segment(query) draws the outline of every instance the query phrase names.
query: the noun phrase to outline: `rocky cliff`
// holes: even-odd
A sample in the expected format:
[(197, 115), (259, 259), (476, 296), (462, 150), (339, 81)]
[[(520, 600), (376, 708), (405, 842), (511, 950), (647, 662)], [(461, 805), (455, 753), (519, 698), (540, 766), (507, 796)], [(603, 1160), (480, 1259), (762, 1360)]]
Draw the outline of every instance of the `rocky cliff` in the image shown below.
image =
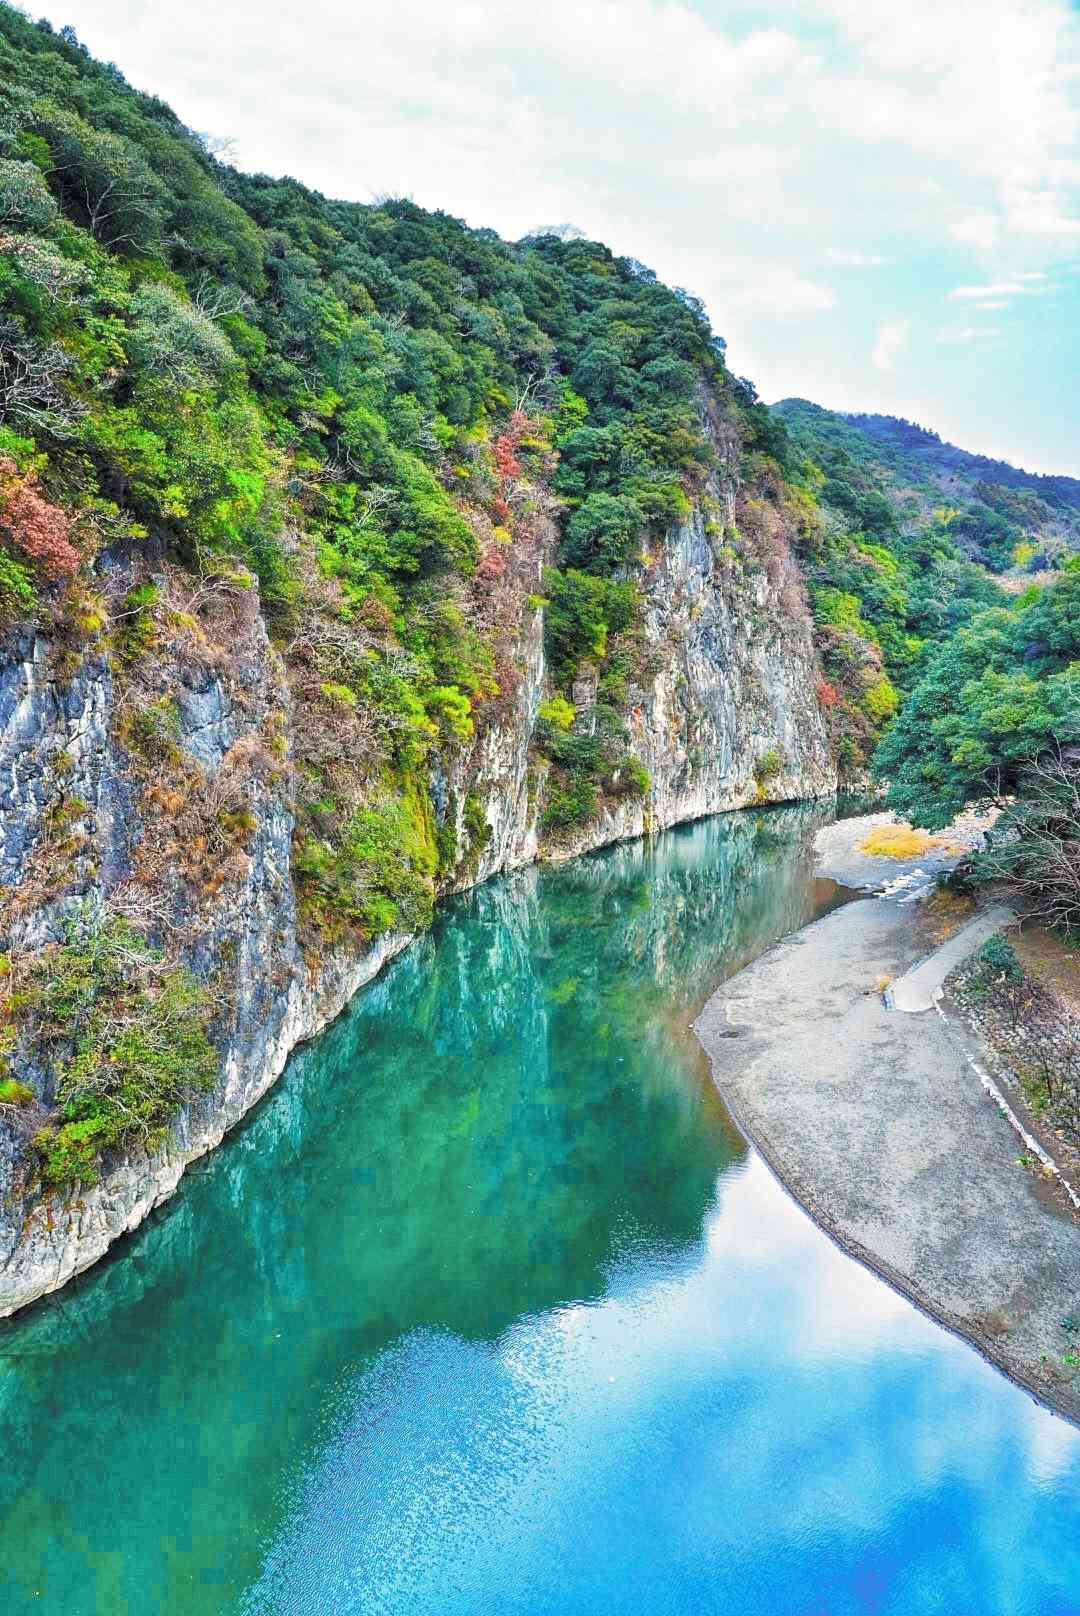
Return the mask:
[[(410, 937), (392, 929), (367, 946), (340, 942), (315, 954), (305, 943), (291, 867), (295, 820), (292, 785), (299, 692), (285, 653), (271, 645), (254, 590), (226, 579), (211, 586), (163, 563), (150, 579), (157, 601), (153, 655), (103, 655), (92, 637), (26, 632), (8, 642), (0, 672), (0, 859), (11, 960), (63, 936), (75, 917), (94, 909), (125, 918), (159, 940), (213, 991), (212, 1038), (222, 1057), (217, 1085), (182, 1106), (161, 1144), (106, 1155), (98, 1183), (63, 1192), (42, 1186), (27, 1143), (55, 1100), (49, 1070), (16, 1044), (14, 1066), (35, 1094), (31, 1105), (0, 1107), (0, 1315), (13, 1312), (84, 1270), (174, 1191), (187, 1164), (215, 1146), (278, 1077), (293, 1046), (317, 1033)], [(546, 837), (542, 827), (546, 762), (534, 746), (540, 704), (549, 687), (539, 591), (550, 546), (544, 536), (521, 551), (490, 593), (498, 596), (503, 656), (514, 672), (510, 695), (465, 745), (440, 752), (430, 774), (431, 814), (465, 850), (441, 890), (459, 889), (540, 857), (563, 857), (724, 809), (827, 794), (836, 788), (836, 770), (814, 691), (817, 671), (796, 572), (783, 542), (747, 550), (737, 566), (698, 502), (641, 571), (646, 670), (626, 695), (630, 742), (649, 775), (642, 795), (604, 798), (593, 822)], [(107, 591), (119, 619), (145, 574), (145, 563), (127, 560), (107, 571)], [(574, 687), (575, 725), (584, 733), (593, 721), (596, 684), (586, 665)]]

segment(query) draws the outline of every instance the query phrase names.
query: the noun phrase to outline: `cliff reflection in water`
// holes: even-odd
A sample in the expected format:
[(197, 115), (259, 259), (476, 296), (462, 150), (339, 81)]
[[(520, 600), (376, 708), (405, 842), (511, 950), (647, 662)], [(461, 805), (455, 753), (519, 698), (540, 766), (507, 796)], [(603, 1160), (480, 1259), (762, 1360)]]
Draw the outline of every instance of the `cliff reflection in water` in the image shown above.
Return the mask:
[[(6, 1521), (0, 1583), (3, 1609), (150, 1610), (221, 1615), (254, 1577), (294, 1486), (334, 1434), (336, 1399), (386, 1348), (419, 1329), (492, 1340), (520, 1317), (599, 1295), (619, 1257), (643, 1247), (675, 1268), (695, 1262), (718, 1174), (740, 1149), (686, 1029), (693, 1011), (722, 976), (807, 919), (824, 898), (809, 877), (809, 838), (821, 812), (796, 809), (715, 817), (647, 844), (633, 843), (557, 869), (526, 870), (455, 901), (426, 936), (370, 986), (326, 1036), (296, 1056), (277, 1090), (224, 1149), (190, 1176), (176, 1201), (106, 1264), (51, 1303), (0, 1332), (0, 1513)], [(94, 1455), (94, 1465), (72, 1469), (71, 1454)]]

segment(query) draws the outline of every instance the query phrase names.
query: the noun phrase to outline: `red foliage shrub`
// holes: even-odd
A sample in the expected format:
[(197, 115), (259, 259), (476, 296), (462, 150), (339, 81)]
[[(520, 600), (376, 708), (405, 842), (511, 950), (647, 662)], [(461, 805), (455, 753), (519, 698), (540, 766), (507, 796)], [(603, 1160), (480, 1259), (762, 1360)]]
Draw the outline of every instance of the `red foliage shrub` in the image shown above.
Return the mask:
[(493, 448), (495, 464), (500, 480), (500, 494), (493, 503), (493, 510), (499, 506), (504, 513), (495, 518), (500, 522), (505, 522), (509, 515), (509, 508), (505, 501), (506, 481), (518, 478), (522, 472), (522, 467), (517, 457), (517, 452), (523, 437), (532, 426), (529, 416), (519, 407), (512, 412), (506, 430), (496, 437)]
[(482, 554), (476, 566), (474, 576), (477, 580), (487, 583), (495, 582), (504, 575), (507, 569), (507, 560), (505, 548), (493, 542)]
[(819, 704), (823, 707), (830, 708), (837, 706), (840, 701), (840, 693), (834, 684), (826, 679), (822, 678), (816, 682), (816, 693)]
[(57, 580), (70, 576), (77, 570), (82, 557), (70, 540), (71, 520), (63, 510), (47, 501), (40, 490), (36, 473), (32, 471), (21, 474), (11, 457), (0, 455), (0, 527), (19, 551), (38, 565), (48, 579)]
[(374, 634), (389, 638), (393, 636), (395, 628), (393, 614), (387, 606), (375, 596), (367, 595), (359, 607), (359, 617), (364, 626)]
[(503, 478), (517, 478), (521, 472), (521, 466), (515, 455), (516, 445), (509, 433), (503, 433), (496, 438), (494, 446), (494, 458), (499, 475)]

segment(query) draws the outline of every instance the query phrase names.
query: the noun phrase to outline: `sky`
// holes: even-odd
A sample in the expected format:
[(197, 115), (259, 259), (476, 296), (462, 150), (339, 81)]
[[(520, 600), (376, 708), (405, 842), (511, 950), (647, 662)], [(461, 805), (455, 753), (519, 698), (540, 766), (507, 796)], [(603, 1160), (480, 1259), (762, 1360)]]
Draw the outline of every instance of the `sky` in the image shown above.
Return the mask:
[(184, 6), (149, 7), (144, 0), (51, 0), (53, 25), (71, 24), (95, 55), (115, 62), (134, 85), (162, 96), (191, 128), (233, 140), (238, 167), (293, 176), (330, 195), (361, 201), (402, 194), (514, 239), (538, 227), (569, 223), (703, 298), (736, 373), (750, 377), (767, 401), (796, 394), (837, 409), (877, 410), (919, 420), (953, 441), (1039, 471), (1080, 471), (1080, 0), (626, 0), (289, 0), (185, 0)]

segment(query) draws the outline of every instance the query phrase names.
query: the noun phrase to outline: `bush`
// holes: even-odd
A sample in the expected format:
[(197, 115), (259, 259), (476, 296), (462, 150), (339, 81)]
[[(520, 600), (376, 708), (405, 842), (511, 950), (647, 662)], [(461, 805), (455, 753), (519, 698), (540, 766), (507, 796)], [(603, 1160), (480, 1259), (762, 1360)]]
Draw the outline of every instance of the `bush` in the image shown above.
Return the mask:
[(466, 798), (463, 810), (463, 827), (468, 837), (471, 849), (478, 850), (484, 847), (490, 842), (492, 835), (492, 827), (488, 819), (484, 802), (477, 793), (471, 792)]
[[(0, 454), (0, 532), (38, 569), (44, 580), (53, 582), (70, 577), (80, 565), (80, 554), (71, 541), (71, 520), (65, 512), (45, 499), (41, 491), (37, 475), (33, 470), (21, 474), (15, 461), (9, 456)], [(26, 572), (15, 562), (15, 569)], [(13, 575), (9, 568), (9, 584)]]
[(348, 686), (330, 681), (325, 681), (320, 686), (320, 693), (325, 699), (338, 706), (351, 710), (356, 708), (358, 699), (356, 693)]
[(889, 678), (884, 675), (867, 690), (863, 699), (863, 706), (869, 717), (877, 723), (881, 723), (895, 715), (899, 706), (899, 695)]
[(644, 513), (635, 500), (627, 496), (615, 496), (605, 493), (592, 493), (570, 518), (563, 553), (566, 564), (595, 575), (606, 575), (631, 560), (638, 552), (645, 525)]
[(433, 911), (434, 883), (440, 856), (429, 801), (421, 801), (414, 782), (401, 796), (376, 806), (358, 806), (338, 816), (330, 804), (332, 822), (324, 827), (330, 834), (320, 836), (309, 828), (299, 828), (294, 839), (292, 866), (303, 919), (324, 941), (338, 942), (351, 932), (366, 942), (389, 930), (416, 931), (429, 925)]
[(567, 784), (556, 784), (549, 790), (541, 818), (543, 829), (554, 830), (567, 828), (591, 822), (599, 814), (599, 792), (597, 784), (585, 774), (570, 778)]
[(852, 771), (863, 766), (865, 760), (863, 754), (854, 738), (846, 733), (839, 737), (836, 750), (838, 764), (844, 769)]
[(151, 1150), (163, 1141), (168, 1123), (183, 1100), (214, 1085), (220, 1061), (207, 1033), (213, 1004), (204, 986), (185, 968), (164, 965), (159, 955), (123, 921), (89, 917), (72, 924), (67, 943), (46, 948), (26, 962), (23, 983), (10, 1002), (30, 1057), (52, 1069), (58, 1108), (34, 1139), (45, 1183), (56, 1187), (95, 1182), (103, 1151), (139, 1144)]
[(541, 723), (565, 732), (572, 728), (576, 715), (576, 709), (562, 694), (558, 692), (550, 698), (541, 702), (538, 709), (538, 718)]
[(1005, 882), (1022, 903), (1027, 913), (1065, 932), (1080, 930), (1080, 771), (1066, 757), (1047, 754), (1020, 775), (1016, 799), (1007, 805), (987, 834), (983, 845), (970, 859), (971, 876), (978, 882)]
[(603, 660), (607, 656), (609, 635), (626, 630), (634, 619), (638, 603), (637, 590), (632, 582), (617, 582), (572, 569), (564, 572), (549, 567), (544, 576), (544, 587), (549, 603), (545, 618), (545, 639), (553, 675), (559, 683), (568, 684), (582, 660), (589, 659)]
[(57, 205), (49, 190), (45, 179), (33, 163), (0, 158), (0, 224), (35, 233), (46, 233), (58, 215)]
[(166, 697), (129, 711), (121, 727), (119, 737), (130, 751), (151, 763), (177, 763), (181, 755), (179, 743), (182, 732), (182, 725), (179, 711), (172, 699)]
[(650, 776), (640, 761), (627, 750), (625, 729), (618, 711), (602, 702), (593, 709), (594, 734), (579, 733), (542, 721), (537, 733), (537, 746), (548, 756), (552, 764), (541, 822), (544, 829), (557, 829), (588, 822), (598, 816), (602, 791), (616, 797), (629, 795), (646, 796), (651, 786)]
[(979, 966), (985, 970), (1014, 982), (1023, 980), (1023, 970), (1012, 946), (1003, 934), (998, 933), (987, 940), (976, 953), (975, 958)]
[(648, 771), (638, 758), (634, 754), (629, 754), (620, 766), (620, 773), (625, 779), (628, 792), (633, 795), (643, 797), (647, 795), (651, 788), (651, 777)]
[(815, 621), (819, 624), (826, 625), (853, 633), (865, 638), (873, 638), (873, 630), (861, 619), (859, 598), (855, 595), (832, 586), (822, 586), (812, 589), (812, 602)]
[(0, 548), (0, 617), (6, 623), (19, 617), (29, 616), (37, 604), (37, 594), (31, 574), (25, 566)]
[(761, 785), (765, 785), (779, 773), (783, 766), (783, 759), (780, 747), (772, 746), (759, 756), (754, 768), (754, 778)]
[(160, 591), (154, 584), (146, 582), (130, 590), (124, 598), (113, 628), (112, 638), (116, 656), (122, 664), (129, 665), (136, 662), (153, 648), (156, 638), (156, 631), (153, 610), (160, 602)]
[(208, 316), (164, 284), (146, 283), (132, 297), (131, 311), (136, 321), (127, 338), (128, 353), (134, 362), (157, 378), (182, 388), (204, 388), (238, 365), (238, 359), (227, 338)]
[(471, 701), (456, 685), (434, 687), (428, 696), (428, 706), (447, 732), (458, 741), (466, 741), (472, 738), (474, 726), (471, 716)]

